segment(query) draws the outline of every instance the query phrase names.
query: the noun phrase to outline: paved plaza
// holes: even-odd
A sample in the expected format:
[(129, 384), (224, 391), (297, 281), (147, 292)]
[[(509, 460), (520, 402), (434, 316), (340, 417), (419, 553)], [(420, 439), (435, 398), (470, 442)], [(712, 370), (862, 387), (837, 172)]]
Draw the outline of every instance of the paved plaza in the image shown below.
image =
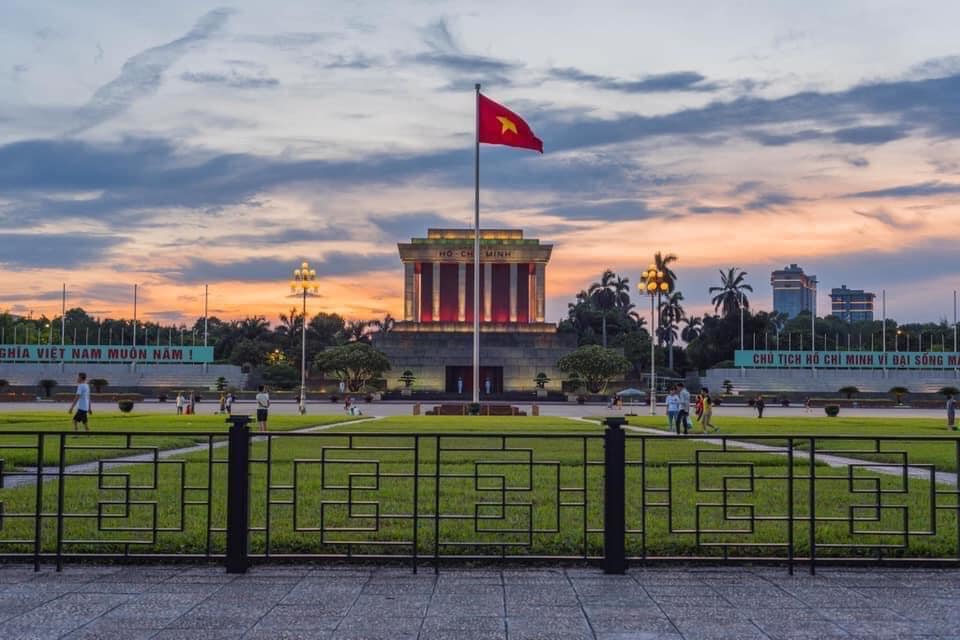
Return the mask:
[(634, 568), (625, 576), (605, 576), (595, 568), (442, 569), (438, 576), (428, 568), (416, 574), (404, 567), (306, 566), (259, 566), (242, 576), (226, 575), (221, 567), (153, 565), (123, 566), (68, 566), (59, 574), (46, 567), (38, 574), (28, 565), (0, 565), (0, 638), (7, 640), (59, 638), (74, 640), (274, 639), (495, 640), (603, 640), (860, 638), (874, 640), (898, 638), (960, 638), (960, 571), (944, 570), (822, 568), (815, 577), (801, 571), (790, 577), (784, 568)]

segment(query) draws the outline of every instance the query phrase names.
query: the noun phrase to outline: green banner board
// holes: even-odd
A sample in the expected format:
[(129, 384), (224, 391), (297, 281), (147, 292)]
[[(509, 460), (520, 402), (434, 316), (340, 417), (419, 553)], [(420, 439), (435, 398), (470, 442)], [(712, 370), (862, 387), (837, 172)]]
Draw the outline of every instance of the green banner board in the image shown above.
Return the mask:
[(135, 347), (128, 345), (8, 345), (0, 345), (0, 363), (109, 363), (114, 364), (135, 363), (162, 364), (200, 364), (213, 362), (213, 347), (139, 345)]
[(913, 369), (942, 370), (960, 368), (960, 352), (899, 352), (859, 351), (805, 351), (783, 350), (737, 350), (734, 361), (736, 367), (753, 368), (799, 369), (808, 368), (839, 369)]

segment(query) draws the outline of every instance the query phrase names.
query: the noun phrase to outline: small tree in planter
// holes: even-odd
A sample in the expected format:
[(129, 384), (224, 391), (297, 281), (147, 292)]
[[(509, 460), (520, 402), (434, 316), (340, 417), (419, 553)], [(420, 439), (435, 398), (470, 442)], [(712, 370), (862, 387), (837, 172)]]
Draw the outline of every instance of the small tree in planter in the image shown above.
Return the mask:
[(95, 378), (89, 381), (91, 386), (92, 386), (95, 393), (101, 393), (105, 387), (109, 384), (107, 380), (103, 378)]
[(900, 386), (893, 386), (888, 392), (894, 396), (897, 405), (902, 405), (902, 397), (910, 392), (906, 387)]
[(542, 398), (547, 396), (547, 391), (544, 386), (552, 380), (543, 372), (539, 372), (535, 377), (534, 380), (536, 387), (536, 394), (538, 398)]
[(40, 387), (45, 391), (45, 397), (50, 398), (52, 391), (57, 385), (56, 380), (50, 379), (43, 379), (39, 381)]
[(859, 393), (859, 389), (855, 386), (850, 385), (842, 387), (837, 391), (843, 394), (847, 399), (851, 399), (855, 394)]
[(225, 391), (227, 384), (227, 380), (223, 375), (217, 378), (215, 385), (216, 391), (221, 392)]
[[(946, 386), (939, 389), (938, 393), (946, 397), (960, 395), (960, 389), (952, 386)], [(0, 389), (2, 389), (4, 381), (0, 380)]]
[(840, 411), (840, 407), (837, 405), (826, 405), (824, 408), (825, 414), (829, 417), (836, 417)]
[(731, 380), (726, 379), (721, 383), (727, 395), (731, 395), (733, 390), (733, 384)]
[(5, 379), (0, 379), (0, 391), (9, 386), (9, 382)]
[(412, 396), (412, 386), (416, 379), (415, 376), (411, 370), (404, 370), (400, 377), (398, 379), (404, 385), (401, 391), (401, 396)]

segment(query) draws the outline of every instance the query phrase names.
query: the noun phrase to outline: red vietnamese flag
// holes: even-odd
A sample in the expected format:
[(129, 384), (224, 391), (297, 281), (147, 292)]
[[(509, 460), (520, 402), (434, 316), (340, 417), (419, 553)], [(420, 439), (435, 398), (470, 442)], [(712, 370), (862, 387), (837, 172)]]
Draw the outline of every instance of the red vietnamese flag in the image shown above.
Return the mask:
[(479, 142), (532, 149), (543, 153), (543, 142), (536, 137), (527, 123), (512, 111), (481, 94), (478, 94), (478, 116)]

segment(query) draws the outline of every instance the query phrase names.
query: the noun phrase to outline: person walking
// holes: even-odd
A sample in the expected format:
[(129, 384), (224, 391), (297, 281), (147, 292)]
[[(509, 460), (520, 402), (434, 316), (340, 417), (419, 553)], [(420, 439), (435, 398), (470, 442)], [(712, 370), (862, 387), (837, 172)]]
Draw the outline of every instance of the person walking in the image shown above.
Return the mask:
[(188, 413), (191, 415), (196, 415), (196, 395), (195, 391), (191, 391), (189, 397), (189, 409)]
[(668, 396), (666, 398), (666, 411), (668, 419), (668, 427), (671, 431), (675, 428), (678, 435), (681, 434), (680, 422), (676, 419), (679, 413), (680, 400), (675, 387), (670, 387)]
[(765, 406), (765, 402), (762, 394), (758, 394), (758, 395), (755, 401), (755, 407), (757, 411), (758, 415), (758, 419), (762, 419)]
[(255, 397), (257, 408), (256, 412), (259, 431), (263, 432), (267, 431), (268, 410), (270, 406), (270, 400), (268, 391), (266, 389), (265, 385), (259, 385), (258, 392)]
[(712, 400), (708, 390), (705, 386), (701, 392), (700, 396), (702, 404), (702, 412), (700, 418), (702, 433), (714, 432), (718, 432), (719, 428), (712, 424)]
[(228, 416), (232, 415), (232, 406), (235, 400), (235, 395), (231, 392), (227, 394), (225, 405), (226, 411)]
[(219, 414), (223, 416), (226, 412), (226, 395), (221, 391), (219, 398)]
[(951, 430), (955, 430), (957, 429), (955, 421), (956, 417), (956, 409), (957, 403), (953, 394), (949, 394), (946, 403), (947, 419), (947, 428)]
[(178, 392), (176, 399), (176, 414), (179, 416), (183, 414), (184, 404), (184, 398), (182, 392)]
[(347, 395), (345, 398), (344, 409), (346, 415), (352, 415), (352, 404), (353, 404), (351, 396)]
[(680, 433), (680, 428), (682, 427), (684, 435), (688, 433), (691, 426), (689, 417), (690, 413), (690, 393), (685, 387), (683, 383), (677, 383), (679, 405), (677, 417), (678, 433)]
[(73, 426), (75, 431), (79, 430), (79, 426), (82, 422), (85, 431), (89, 431), (88, 418), (89, 414), (92, 414), (92, 410), (89, 385), (86, 381), (86, 374), (79, 371), (77, 379), (77, 389), (73, 400), (67, 412), (69, 414), (74, 412), (75, 407), (76, 411), (73, 416)]

